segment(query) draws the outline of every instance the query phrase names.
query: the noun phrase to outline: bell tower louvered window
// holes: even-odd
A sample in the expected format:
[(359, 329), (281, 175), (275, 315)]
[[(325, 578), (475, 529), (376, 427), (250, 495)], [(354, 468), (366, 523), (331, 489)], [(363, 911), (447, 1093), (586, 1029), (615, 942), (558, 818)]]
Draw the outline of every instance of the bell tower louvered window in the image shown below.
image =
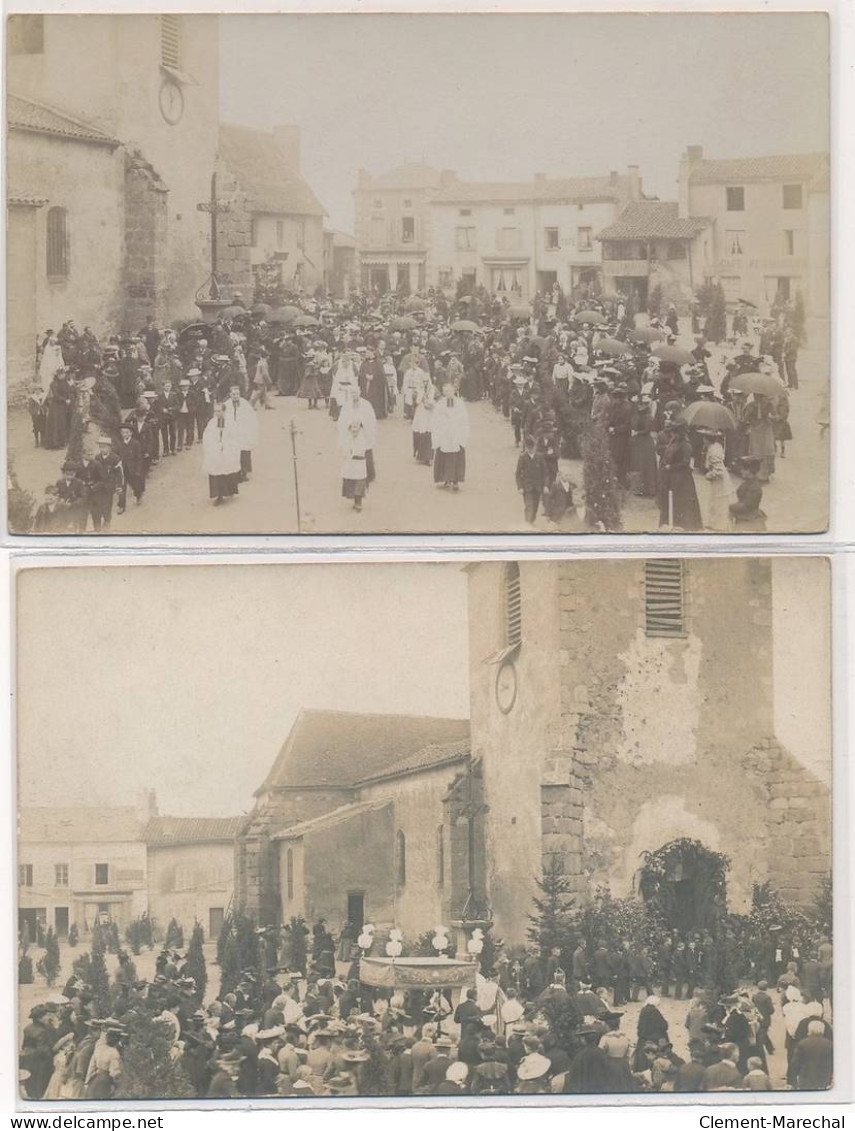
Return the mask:
[(515, 562), (506, 564), (504, 578), (504, 601), (505, 643), (509, 647), (521, 644), (522, 636), (521, 584), (519, 565)]
[(182, 65), (182, 19), (180, 15), (161, 15), (161, 61), (164, 66), (180, 69)]
[(684, 563), (679, 559), (652, 559), (645, 562), (644, 587), (645, 609), (645, 634), (652, 637), (680, 637), (686, 634), (685, 588)]

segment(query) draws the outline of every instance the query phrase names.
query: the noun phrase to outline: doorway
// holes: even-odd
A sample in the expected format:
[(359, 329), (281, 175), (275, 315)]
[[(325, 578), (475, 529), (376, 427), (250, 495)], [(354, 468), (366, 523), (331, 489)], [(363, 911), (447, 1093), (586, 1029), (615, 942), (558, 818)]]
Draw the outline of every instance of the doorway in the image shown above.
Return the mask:
[(390, 279), (388, 267), (371, 267), (369, 275), (369, 284), (371, 290), (384, 294), (390, 290)]
[(365, 893), (362, 891), (352, 891), (347, 893), (347, 922), (359, 932), (364, 924), (365, 908)]
[(218, 939), (222, 929), (224, 921), (224, 908), (220, 907), (213, 907), (209, 909), (209, 929), (208, 936), (211, 941)]
[(541, 270), (537, 272), (537, 290), (542, 293), (551, 292), (558, 280), (557, 271), (549, 270)]
[(67, 936), (69, 927), (69, 907), (55, 907), (55, 930), (57, 935), (61, 937)]
[(26, 926), (26, 931), (27, 937), (31, 942), (35, 940), (37, 936), (37, 924), (40, 919), (43, 924), (46, 919), (46, 909), (42, 908), (40, 909), (19, 909), (18, 918), (18, 927), (19, 931), (22, 935)]

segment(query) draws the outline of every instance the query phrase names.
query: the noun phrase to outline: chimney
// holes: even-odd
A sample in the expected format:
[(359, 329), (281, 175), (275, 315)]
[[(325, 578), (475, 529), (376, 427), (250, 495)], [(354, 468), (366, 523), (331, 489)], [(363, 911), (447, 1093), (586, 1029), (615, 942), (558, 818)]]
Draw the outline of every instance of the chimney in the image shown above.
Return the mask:
[(456, 184), (459, 179), (455, 170), (443, 169), (440, 174), (440, 181), (441, 187), (446, 188)]
[(159, 815), (156, 792), (155, 790), (143, 790), (138, 796), (136, 807), (140, 818), (145, 821)]
[(628, 165), (628, 198), (630, 202), (636, 202), (641, 200), (642, 191), (640, 171), (638, 165)]
[(300, 166), (300, 140), (299, 127), (294, 125), (280, 125), (275, 127), (273, 132), (276, 146), (285, 159), (290, 170), (295, 173), (299, 172)]

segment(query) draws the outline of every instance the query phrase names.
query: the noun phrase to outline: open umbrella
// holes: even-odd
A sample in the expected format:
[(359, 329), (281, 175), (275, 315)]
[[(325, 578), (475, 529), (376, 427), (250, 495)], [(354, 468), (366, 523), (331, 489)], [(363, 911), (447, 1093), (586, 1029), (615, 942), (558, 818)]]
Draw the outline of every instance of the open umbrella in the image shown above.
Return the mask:
[(730, 381), (729, 388), (747, 393), (758, 394), (774, 398), (781, 396), (785, 391), (785, 387), (782, 381), (775, 374), (756, 372), (741, 373)]
[(451, 330), (455, 332), (477, 332), (479, 329), (478, 324), (470, 320), (463, 319), (455, 321), (451, 325)]
[(297, 316), (288, 312), (288, 308), (280, 308), (272, 311), (267, 317), (267, 321), (274, 324), (289, 324)]
[(405, 316), (393, 318), (389, 325), (391, 330), (396, 331), (407, 331), (415, 329), (418, 324), (413, 317)]
[(313, 316), (306, 314), (301, 314), (294, 318), (292, 324), (296, 328), (318, 327), (319, 321)]
[(607, 321), (606, 316), (597, 311), (591, 310), (584, 310), (578, 312), (573, 315), (573, 320), (577, 323), (587, 323), (591, 325), (604, 325)]
[(750, 301), (740, 297), (737, 301), (741, 305), (749, 307), (753, 309), (757, 309), (756, 304)]
[(413, 296), (405, 301), (405, 309), (409, 311), (423, 311), (426, 305), (424, 301), (416, 296)]
[(695, 364), (696, 359), (692, 356), (691, 352), (681, 347), (664, 344), (660, 342), (653, 346), (652, 352), (661, 361), (679, 366)]
[(645, 327), (634, 329), (629, 333), (629, 338), (634, 342), (647, 344), (662, 341), (665, 336), (662, 331), (651, 327)]
[(528, 319), (532, 313), (527, 306), (517, 305), (511, 305), (508, 309), (508, 313), (512, 319)]
[(604, 337), (594, 343), (595, 350), (602, 352), (611, 356), (621, 356), (632, 353), (632, 347), (629, 343), (621, 341), (612, 337)]
[(539, 336), (535, 336), (530, 339), (530, 343), (537, 346), (542, 350), (548, 347), (549, 343), (549, 339), (547, 337)]
[(259, 303), (252, 306), (251, 313), (256, 316), (265, 317), (271, 312), (271, 307), (265, 303)]
[(284, 315), (291, 320), (295, 319), (303, 313), (301, 309), (294, 305), (285, 305), (277, 309), (279, 313)]
[(203, 322), (195, 322), (184, 327), (178, 334), (178, 340), (180, 341), (185, 338), (203, 334), (205, 332), (209, 331), (211, 327), (209, 323)]
[(697, 401), (688, 405), (682, 412), (682, 419), (693, 428), (701, 428), (719, 432), (730, 432), (736, 429), (736, 421), (731, 412), (724, 406), (715, 402)]
[(248, 314), (244, 307), (233, 305), (222, 311), (221, 316), (227, 319), (232, 319), (239, 316)]

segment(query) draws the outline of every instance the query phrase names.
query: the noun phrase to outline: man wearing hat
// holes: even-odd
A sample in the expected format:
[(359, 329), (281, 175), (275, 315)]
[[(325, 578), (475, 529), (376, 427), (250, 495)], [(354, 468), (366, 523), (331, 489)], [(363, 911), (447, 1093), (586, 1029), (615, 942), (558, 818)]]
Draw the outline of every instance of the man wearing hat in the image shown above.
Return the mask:
[(201, 378), (201, 370), (197, 367), (191, 367), (188, 371), (186, 376), (180, 379), (178, 392), (174, 407), (174, 411), (176, 426), (177, 450), (182, 451), (186, 447), (193, 446), (196, 423), (196, 414), (198, 403), (197, 392), (191, 388), (191, 377)]
[(124, 513), (127, 503), (127, 490), (130, 485), (137, 504), (141, 503), (146, 483), (145, 463), (141, 445), (138, 439), (134, 437), (132, 424), (128, 421), (123, 421), (119, 429), (119, 440), (116, 446), (116, 455), (121, 465), (122, 475), (118, 501), (118, 513)]
[(114, 494), (122, 489), (123, 483), (121, 459), (113, 450), (112, 440), (109, 435), (101, 434), (98, 440), (99, 450), (94, 460), (88, 494), (88, 504), (94, 531), (99, 532), (104, 528), (109, 530), (111, 525)]
[(67, 459), (62, 466), (62, 476), (55, 484), (60, 502), (59, 510), (63, 518), (64, 524), (72, 533), (81, 533), (86, 529), (87, 513), (86, 487), (77, 474), (79, 464)]
[(632, 411), (627, 399), (626, 386), (618, 384), (614, 389), (613, 400), (606, 419), (612, 458), (617, 479), (621, 487), (626, 488), (629, 466)]
[(446, 1034), (440, 1034), (435, 1041), (436, 1055), (424, 1066), (424, 1083), (428, 1092), (433, 1093), (445, 1079), (446, 1073), (453, 1062), (451, 1055), (452, 1047), (452, 1041)]

